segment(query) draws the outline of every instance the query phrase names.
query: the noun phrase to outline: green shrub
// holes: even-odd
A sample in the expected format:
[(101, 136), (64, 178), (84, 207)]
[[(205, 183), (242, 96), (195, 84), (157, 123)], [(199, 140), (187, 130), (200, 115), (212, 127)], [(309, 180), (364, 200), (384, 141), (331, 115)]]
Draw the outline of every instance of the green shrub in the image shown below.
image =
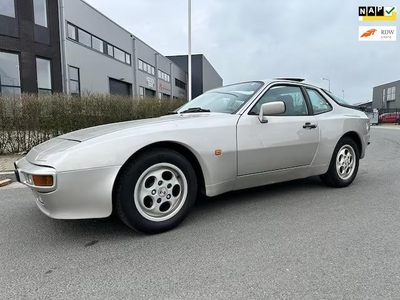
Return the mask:
[(84, 128), (111, 123), (148, 118), (157, 117), (175, 109), (184, 104), (184, 100), (147, 98), (137, 99), (115, 95), (85, 93), (78, 97), (59, 93), (50, 95), (25, 94), (10, 97), (0, 96), (0, 154), (17, 153), (29, 151), (34, 146), (56, 136)]

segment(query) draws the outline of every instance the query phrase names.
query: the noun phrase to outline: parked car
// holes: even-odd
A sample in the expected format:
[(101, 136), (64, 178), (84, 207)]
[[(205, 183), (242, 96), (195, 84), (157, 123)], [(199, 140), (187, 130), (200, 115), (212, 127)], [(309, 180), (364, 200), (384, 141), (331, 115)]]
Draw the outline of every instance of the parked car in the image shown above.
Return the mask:
[(392, 113), (384, 113), (379, 116), (379, 123), (395, 123), (400, 124), (400, 112), (394, 112)]
[(129, 228), (145, 233), (158, 233), (177, 227), (186, 217), (199, 194), (213, 197), (231, 191), (239, 190), (318, 175), (327, 185), (340, 188), (350, 185), (356, 177), (360, 161), (365, 155), (370, 139), (370, 123), (365, 113), (361, 112), (326, 90), (306, 83), (302, 79), (290, 78), (244, 82), (225, 86), (204, 93), (176, 110), (162, 117), (104, 125), (80, 130), (59, 136), (34, 147), (26, 156), (15, 163), (17, 179), (33, 191), (38, 208), (47, 216), (58, 219), (108, 218), (114, 211)]

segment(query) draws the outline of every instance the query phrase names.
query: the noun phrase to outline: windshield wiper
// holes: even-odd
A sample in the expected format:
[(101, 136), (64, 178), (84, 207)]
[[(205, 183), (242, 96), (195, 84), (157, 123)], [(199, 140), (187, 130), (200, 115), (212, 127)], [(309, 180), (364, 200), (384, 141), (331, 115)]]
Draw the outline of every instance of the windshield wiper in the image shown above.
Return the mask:
[(194, 108), (190, 108), (181, 112), (182, 113), (190, 113), (205, 112), (212, 112), (208, 109), (204, 109), (200, 107), (192, 107)]
[(177, 114), (179, 113), (175, 111), (169, 111), (171, 112), (167, 112), (166, 115), (170, 115)]

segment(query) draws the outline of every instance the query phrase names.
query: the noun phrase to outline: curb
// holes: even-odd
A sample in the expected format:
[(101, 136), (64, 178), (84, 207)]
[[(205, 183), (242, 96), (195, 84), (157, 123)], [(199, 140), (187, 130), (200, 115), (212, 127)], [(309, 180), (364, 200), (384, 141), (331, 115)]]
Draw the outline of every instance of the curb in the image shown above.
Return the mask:
[(0, 181), (2, 180), (9, 179), (13, 182), (17, 182), (16, 181), (15, 175), (13, 171), (9, 171), (11, 172), (0, 172)]
[(371, 125), (371, 129), (380, 129), (395, 130), (400, 130), (400, 125), (399, 127), (391, 126), (374, 126), (372, 127)]
[(5, 187), (11, 184), (13, 182), (9, 179), (2, 179), (4, 180), (0, 180), (0, 188)]

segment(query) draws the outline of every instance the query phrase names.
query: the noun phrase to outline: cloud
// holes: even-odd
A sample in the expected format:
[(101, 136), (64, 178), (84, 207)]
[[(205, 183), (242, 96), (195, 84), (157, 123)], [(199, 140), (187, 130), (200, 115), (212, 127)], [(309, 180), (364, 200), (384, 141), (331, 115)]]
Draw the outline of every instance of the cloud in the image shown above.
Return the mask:
[[(192, 0), (192, 49), (194, 53), (203, 53), (213, 65), (223, 78), (225, 84), (245, 80), (286, 76), (304, 77), (308, 82), (326, 87), (327, 83), (320, 78), (327, 77), (331, 79), (331, 90), (340, 97), (344, 88), (346, 101), (357, 102), (371, 100), (373, 86), (399, 79), (400, 61), (396, 59), (399, 47), (398, 42), (358, 42), (358, 26), (375, 24), (358, 22), (357, 7), (366, 4), (358, 0), (349, 0), (340, 5), (335, 1), (322, 1), (310, 0), (306, 2), (295, 0), (278, 1), (264, 0)], [(91, 4), (163, 54), (168, 55), (187, 53), (187, 1), (183, 0), (113, 0), (86, 0)]]

